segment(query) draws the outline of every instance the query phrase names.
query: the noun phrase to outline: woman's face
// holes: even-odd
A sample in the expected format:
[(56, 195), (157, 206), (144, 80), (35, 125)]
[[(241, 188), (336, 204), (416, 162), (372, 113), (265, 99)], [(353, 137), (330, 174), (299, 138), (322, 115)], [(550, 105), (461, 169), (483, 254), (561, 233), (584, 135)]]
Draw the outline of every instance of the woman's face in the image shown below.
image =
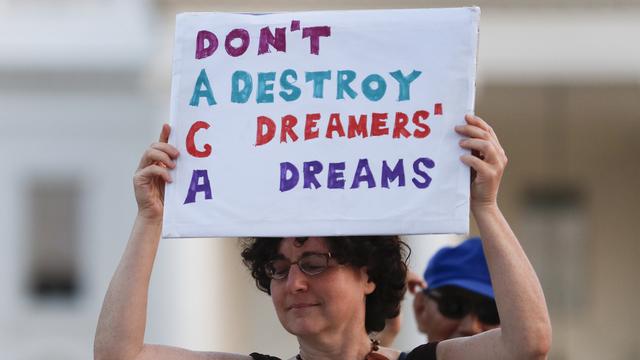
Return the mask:
[(419, 330), (427, 335), (429, 342), (441, 341), (453, 338), (471, 336), (499, 327), (499, 325), (491, 325), (482, 323), (474, 313), (470, 313), (460, 319), (452, 319), (445, 316), (440, 313), (437, 302), (422, 292), (419, 292), (415, 295), (413, 304), (415, 317)]
[[(369, 282), (365, 268), (358, 269), (348, 265), (341, 266), (333, 258), (329, 263), (329, 267), (322, 273), (310, 276), (302, 272), (296, 264), (291, 266), (288, 276), (281, 280), (271, 280), (271, 294), (278, 318), (287, 331), (298, 336), (317, 335), (327, 331), (338, 333), (345, 328), (364, 327), (365, 313), (365, 296), (375, 290), (375, 284)], [(330, 251), (324, 238), (316, 237), (311, 237), (301, 245), (296, 243), (294, 238), (284, 238), (279, 246), (279, 254), (291, 262), (297, 261), (303, 254), (310, 253), (326, 254)]]

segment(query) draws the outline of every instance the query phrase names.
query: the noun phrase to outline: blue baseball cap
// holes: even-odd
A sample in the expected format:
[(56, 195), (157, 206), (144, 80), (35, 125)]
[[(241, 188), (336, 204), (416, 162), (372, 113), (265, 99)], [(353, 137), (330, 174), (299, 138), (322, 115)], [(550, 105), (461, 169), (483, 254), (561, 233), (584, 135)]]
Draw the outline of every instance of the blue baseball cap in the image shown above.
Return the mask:
[(428, 288), (433, 289), (449, 285), (457, 286), (462, 288), (495, 299), (488, 268), (482, 247), (481, 241), (479, 237), (469, 239), (454, 247), (446, 247), (439, 250), (431, 259), (428, 264), (424, 274), (424, 278), (427, 282)]

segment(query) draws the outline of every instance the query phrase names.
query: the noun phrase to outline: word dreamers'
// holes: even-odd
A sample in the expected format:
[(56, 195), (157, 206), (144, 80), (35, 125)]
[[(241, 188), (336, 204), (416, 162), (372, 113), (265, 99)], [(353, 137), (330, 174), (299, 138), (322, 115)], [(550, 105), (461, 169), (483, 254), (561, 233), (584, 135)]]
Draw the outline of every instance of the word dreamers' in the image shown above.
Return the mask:
[[(268, 26), (260, 29), (257, 54), (260, 55), (270, 52), (270, 46), (279, 52), (286, 52), (286, 27), (276, 27), (275, 32)], [(319, 55), (320, 49), (320, 37), (331, 37), (331, 27), (327, 26), (319, 26), (301, 27), (299, 20), (292, 20), (289, 28), (290, 32), (295, 32), (300, 31), (302, 39), (309, 38), (310, 53), (314, 55)], [(225, 38), (225, 49), (227, 54), (233, 57), (237, 57), (242, 55), (248, 50), (251, 40), (251, 34), (245, 29), (237, 28), (228, 32)], [(197, 33), (196, 40), (196, 44), (195, 59), (201, 59), (206, 58), (214, 54), (218, 48), (219, 44), (219, 40), (216, 34), (206, 30), (201, 30)]]
[[(279, 125), (279, 137), (280, 143), (295, 142), (301, 138), (305, 141), (322, 137), (329, 139), (338, 138), (362, 138), (384, 136), (390, 136), (396, 139), (413, 137), (419, 139), (425, 138), (430, 134), (431, 130), (426, 121), (431, 114), (425, 110), (417, 110), (410, 116), (403, 112), (396, 112), (390, 117), (388, 113), (376, 113), (355, 115), (351, 114), (345, 116), (338, 113), (331, 113), (327, 119), (322, 117), (321, 113), (310, 113), (305, 115), (304, 125), (298, 126), (298, 117), (290, 114), (282, 116)], [(278, 128), (278, 123), (267, 116), (257, 116), (256, 146), (265, 145), (275, 138)], [(438, 103), (434, 105), (434, 115), (442, 115), (442, 104)]]
[[(390, 79), (378, 73), (369, 74), (362, 78), (354, 70), (338, 70), (334, 72), (330, 70), (324, 71), (304, 71), (304, 82), (308, 83), (306, 91), (312, 91), (312, 98), (323, 99), (325, 95), (325, 82), (331, 84), (335, 90), (335, 100), (355, 99), (359, 96), (359, 92), (370, 101), (376, 102), (383, 98), (387, 92), (388, 81), (396, 81), (398, 89), (397, 101), (408, 101), (411, 97), (411, 84), (421, 75), (421, 71), (414, 70), (405, 75), (400, 69), (389, 73)], [(255, 88), (255, 102), (259, 104), (268, 103), (274, 103), (276, 96), (287, 102), (296, 101), (302, 96), (302, 88), (298, 81), (298, 73), (292, 69), (286, 69), (279, 74), (278, 81), (276, 72), (258, 72), (255, 78), (247, 71), (236, 70), (231, 77), (230, 102), (240, 104), (248, 103)], [(196, 107), (200, 105), (200, 99), (205, 98), (209, 107), (218, 104), (214, 96), (214, 92), (205, 69), (202, 69), (196, 81), (191, 99), (189, 104)], [(277, 84), (280, 88), (274, 89)]]

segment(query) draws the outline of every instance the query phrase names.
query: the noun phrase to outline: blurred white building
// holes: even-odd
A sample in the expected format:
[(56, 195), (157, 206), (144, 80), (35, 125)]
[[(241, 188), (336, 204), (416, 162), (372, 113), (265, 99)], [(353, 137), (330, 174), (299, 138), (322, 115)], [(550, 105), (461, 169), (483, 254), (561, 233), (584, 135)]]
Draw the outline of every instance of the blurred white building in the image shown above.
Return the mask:
[[(126, 243), (136, 209), (130, 179), (142, 152), (157, 136), (162, 122), (167, 121), (174, 18), (178, 11), (263, 11), (480, 5), (482, 9), (477, 112), (493, 123), (511, 159), (501, 192), (501, 204), (533, 261), (543, 282), (554, 325), (553, 359), (640, 359), (640, 334), (634, 325), (640, 322), (639, 242), (634, 224), (640, 213), (639, 166), (640, 102), (640, 0), (580, 1), (480, 0), (473, 2), (443, 1), (311, 1), (99, 0), (0, 0), (0, 152), (5, 160), (0, 181), (0, 198), (4, 205), (0, 222), (4, 235), (0, 239), (0, 359), (91, 359), (95, 326), (104, 294)], [(290, 356), (298, 346), (277, 322), (268, 297), (258, 292), (242, 267), (234, 239), (162, 240), (152, 280), (146, 340), (207, 351), (216, 349), (246, 353), (256, 351)], [(412, 238), (412, 267), (421, 272), (428, 257), (439, 245), (457, 240)], [(407, 349), (421, 341), (408, 311), (404, 311), (404, 328), (396, 345)]]
[(144, 85), (148, 63), (153, 56), (151, 9), (143, 2), (115, 1), (0, 1), (0, 147), (5, 159), (0, 180), (0, 197), (3, 203), (0, 248), (0, 359), (86, 359), (92, 356), (93, 332), (104, 291), (127, 235), (134, 211), (131, 194), (131, 175), (136, 166), (136, 157), (152, 139), (156, 123), (150, 92)]

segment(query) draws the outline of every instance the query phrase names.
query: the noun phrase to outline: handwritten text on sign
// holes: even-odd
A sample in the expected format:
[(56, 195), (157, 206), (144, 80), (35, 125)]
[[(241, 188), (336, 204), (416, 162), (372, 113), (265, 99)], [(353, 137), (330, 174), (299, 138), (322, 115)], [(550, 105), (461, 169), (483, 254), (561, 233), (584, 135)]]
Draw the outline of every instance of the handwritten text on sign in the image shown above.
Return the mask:
[[(457, 159), (461, 153), (452, 129), (472, 107), (476, 30), (472, 20), (478, 17), (474, 9), (393, 11), (407, 15), (408, 23), (389, 23), (383, 11), (305, 13), (252, 16), (225, 14), (185, 14), (178, 20), (172, 101), (173, 143), (186, 151), (188, 159), (180, 158), (177, 181), (168, 187), (164, 234), (168, 236), (369, 233), (377, 228), (370, 223), (384, 224), (376, 233), (429, 232), (429, 220), (422, 217), (394, 215), (385, 219), (379, 212), (409, 200), (414, 204), (417, 192), (435, 186), (439, 172), (450, 175), (449, 181), (466, 184), (459, 179), (468, 173)], [(443, 225), (432, 232), (455, 231), (465, 225), (458, 208), (466, 202), (464, 189), (442, 183), (440, 187), (457, 197), (447, 215), (440, 211), (432, 211)], [(429, 17), (438, 18), (438, 26), (452, 14), (451, 29), (466, 21), (466, 32), (457, 30), (452, 34), (423, 32)], [(467, 53), (458, 54), (441, 48), (451, 37), (462, 37)], [(437, 188), (428, 195), (417, 196), (423, 200), (450, 196)], [(342, 190), (354, 195), (335, 196)], [(307, 211), (305, 207), (312, 205), (319, 210)], [(431, 43), (426, 35), (437, 37)], [(443, 139), (453, 140), (443, 146)]]

